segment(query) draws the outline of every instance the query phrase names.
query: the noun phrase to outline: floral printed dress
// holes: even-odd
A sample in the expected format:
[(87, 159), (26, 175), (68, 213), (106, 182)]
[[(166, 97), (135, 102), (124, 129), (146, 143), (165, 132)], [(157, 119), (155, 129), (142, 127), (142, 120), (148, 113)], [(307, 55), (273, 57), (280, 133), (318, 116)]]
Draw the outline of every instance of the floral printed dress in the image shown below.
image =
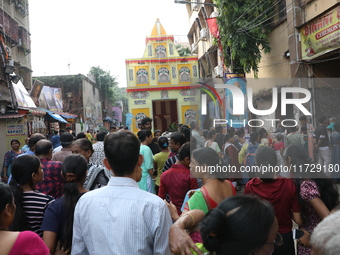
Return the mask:
[(11, 174), (11, 165), (15, 158), (17, 158), (18, 155), (22, 154), (22, 153), (20, 150), (18, 154), (12, 150), (9, 151), (7, 151), (4, 156), (4, 160), (3, 167), (5, 167), (6, 165), (7, 169), (6, 175), (8, 178)]
[[(310, 201), (316, 198), (320, 198), (320, 193), (318, 188), (315, 182), (311, 180), (306, 180), (301, 183), (300, 190), (300, 195), (303, 201), (303, 206), (306, 212), (306, 217), (307, 221), (302, 225), (302, 228), (306, 229), (307, 231), (311, 233), (321, 220), (320, 218), (311, 204)], [(310, 255), (311, 253), (311, 248), (298, 244), (298, 255)]]

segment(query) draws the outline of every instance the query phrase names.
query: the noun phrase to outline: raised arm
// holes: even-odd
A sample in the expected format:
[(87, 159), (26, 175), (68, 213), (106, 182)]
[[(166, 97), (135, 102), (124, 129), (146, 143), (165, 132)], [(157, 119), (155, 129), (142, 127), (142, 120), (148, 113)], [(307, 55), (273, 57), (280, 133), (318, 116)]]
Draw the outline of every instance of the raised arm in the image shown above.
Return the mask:
[(194, 243), (191, 238), (186, 231), (186, 229), (190, 229), (198, 224), (202, 220), (205, 214), (202, 210), (195, 209), (181, 215), (178, 219), (172, 226), (170, 230), (169, 240), (170, 242), (170, 249), (173, 254), (188, 255), (192, 255), (191, 249), (195, 251), (198, 255), (203, 255), (203, 254)]

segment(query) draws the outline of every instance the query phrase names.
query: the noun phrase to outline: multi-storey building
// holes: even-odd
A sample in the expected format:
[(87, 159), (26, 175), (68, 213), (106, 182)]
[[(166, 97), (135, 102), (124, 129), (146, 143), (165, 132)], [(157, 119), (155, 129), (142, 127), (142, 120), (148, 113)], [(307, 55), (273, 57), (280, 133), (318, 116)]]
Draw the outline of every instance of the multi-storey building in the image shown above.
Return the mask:
[[(28, 0), (9, 0), (0, 2), (0, 39), (4, 49), (6, 51), (1, 60), (1, 66), (14, 66), (15, 68), (14, 73), (22, 77), (22, 82), (27, 90), (30, 90), (32, 86), (31, 53), (31, 45), (29, 27), (28, 4)], [(0, 73), (1, 78), (0, 83), (0, 92), (2, 96), (0, 101), (10, 101), (10, 97), (8, 89), (8, 85), (6, 82), (5, 71), (3, 68)]]
[[(278, 106), (275, 112), (266, 116), (249, 116), (258, 119), (298, 119), (303, 113), (296, 107), (288, 104), (285, 115), (281, 115), (280, 103), (280, 87), (300, 87), (308, 89), (311, 94), (311, 100), (303, 105), (311, 114), (310, 119), (315, 125), (317, 118), (323, 115), (340, 119), (340, 112), (338, 108), (340, 97), (339, 83), (336, 78), (340, 76), (338, 69), (340, 42), (339, 20), (340, 16), (340, 8), (338, 0), (306, 0), (302, 1), (292, 0), (277, 0), (269, 7), (272, 13), (270, 22), (272, 30), (270, 37), (271, 53), (262, 55), (258, 75), (259, 79), (255, 79), (252, 73), (246, 74), (247, 86), (253, 87), (253, 96), (254, 107), (261, 109), (269, 109), (272, 105), (272, 87), (278, 87)], [(206, 19), (218, 13), (218, 9), (203, 3), (212, 3), (208, 0), (200, 4), (187, 2), (186, 6), (192, 26), (188, 34), (193, 51), (198, 51), (201, 78), (205, 77), (207, 73), (213, 72), (212, 67), (216, 64), (209, 64), (210, 70), (205, 64), (203, 56), (211, 55), (211, 48), (203, 48), (210, 40), (202, 42), (201, 38), (206, 32), (201, 32), (206, 26)], [(271, 131), (275, 130), (275, 126), (266, 121), (264, 127)], [(299, 98), (305, 96), (295, 93), (286, 95), (291, 98)], [(248, 20), (249, 24), (256, 26), (256, 21)], [(208, 31), (207, 38), (211, 37)], [(251, 7), (256, 8), (256, 5)]]

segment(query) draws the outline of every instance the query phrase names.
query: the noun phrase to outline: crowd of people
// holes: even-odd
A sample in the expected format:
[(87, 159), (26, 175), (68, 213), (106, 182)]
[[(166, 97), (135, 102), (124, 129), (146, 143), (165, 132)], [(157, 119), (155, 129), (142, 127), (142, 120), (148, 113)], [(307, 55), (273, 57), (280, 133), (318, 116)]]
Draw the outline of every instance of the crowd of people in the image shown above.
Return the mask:
[[(58, 131), (48, 140), (44, 135), (37, 133), (28, 138), (26, 148), (20, 148), (20, 142), (16, 140), (11, 141), (12, 150), (6, 153), (2, 174), (4, 183), (0, 183), (0, 246), (4, 254), (159, 254), (165, 254), (270, 255), (340, 254), (340, 226), (332, 224), (339, 221), (339, 194), (337, 188), (338, 177), (332, 169), (339, 167), (340, 152), (336, 146), (340, 146), (340, 123), (333, 117), (329, 126), (325, 118), (319, 118), (320, 125), (314, 129), (302, 115), (299, 126), (278, 126), (276, 134), (270, 134), (263, 128), (248, 135), (245, 128), (236, 129), (219, 126), (201, 132), (198, 123), (194, 121), (189, 125), (180, 125), (177, 132), (169, 133), (158, 130), (151, 132), (152, 119), (147, 117), (141, 120), (137, 135), (125, 129), (96, 132), (94, 137), (88, 132), (75, 135), (69, 130), (59, 135)], [(313, 163), (321, 164), (327, 170), (307, 175), (289, 172), (265, 171), (254, 173), (240, 172), (242, 166), (256, 166), (259, 170), (277, 166), (286, 166), (290, 169), (301, 169), (301, 173), (309, 172)], [(205, 171), (208, 166), (234, 166), (238, 174), (229, 173), (222, 176)], [(293, 239), (297, 239), (297, 249)]]

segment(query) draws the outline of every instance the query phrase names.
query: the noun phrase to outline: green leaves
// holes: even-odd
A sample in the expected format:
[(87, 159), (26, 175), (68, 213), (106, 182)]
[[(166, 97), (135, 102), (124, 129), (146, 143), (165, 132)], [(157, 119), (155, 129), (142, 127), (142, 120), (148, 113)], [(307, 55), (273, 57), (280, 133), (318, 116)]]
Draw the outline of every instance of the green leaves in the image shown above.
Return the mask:
[(276, 11), (276, 5), (274, 0), (216, 0), (217, 7), (220, 15), (217, 17), (220, 33), (220, 38), (223, 50), (224, 59), (225, 65), (231, 69), (231, 72), (238, 73), (247, 73), (251, 71), (257, 76), (258, 72), (258, 68), (261, 58), (261, 50), (266, 53), (270, 52), (269, 37), (270, 29), (270, 25), (272, 18)]
[(100, 92), (103, 97), (105, 97), (109, 98), (112, 103), (116, 103), (118, 101), (122, 101), (123, 105), (123, 117), (127, 112), (127, 95), (126, 90), (127, 89), (118, 87), (118, 82), (116, 81), (116, 77), (112, 76), (109, 71), (105, 71), (98, 66), (99, 67), (91, 67), (90, 72), (96, 79), (96, 83)]
[(191, 49), (188, 47), (184, 46), (180, 44), (176, 44), (175, 47), (179, 55), (183, 57), (189, 56), (193, 55), (191, 53)]

